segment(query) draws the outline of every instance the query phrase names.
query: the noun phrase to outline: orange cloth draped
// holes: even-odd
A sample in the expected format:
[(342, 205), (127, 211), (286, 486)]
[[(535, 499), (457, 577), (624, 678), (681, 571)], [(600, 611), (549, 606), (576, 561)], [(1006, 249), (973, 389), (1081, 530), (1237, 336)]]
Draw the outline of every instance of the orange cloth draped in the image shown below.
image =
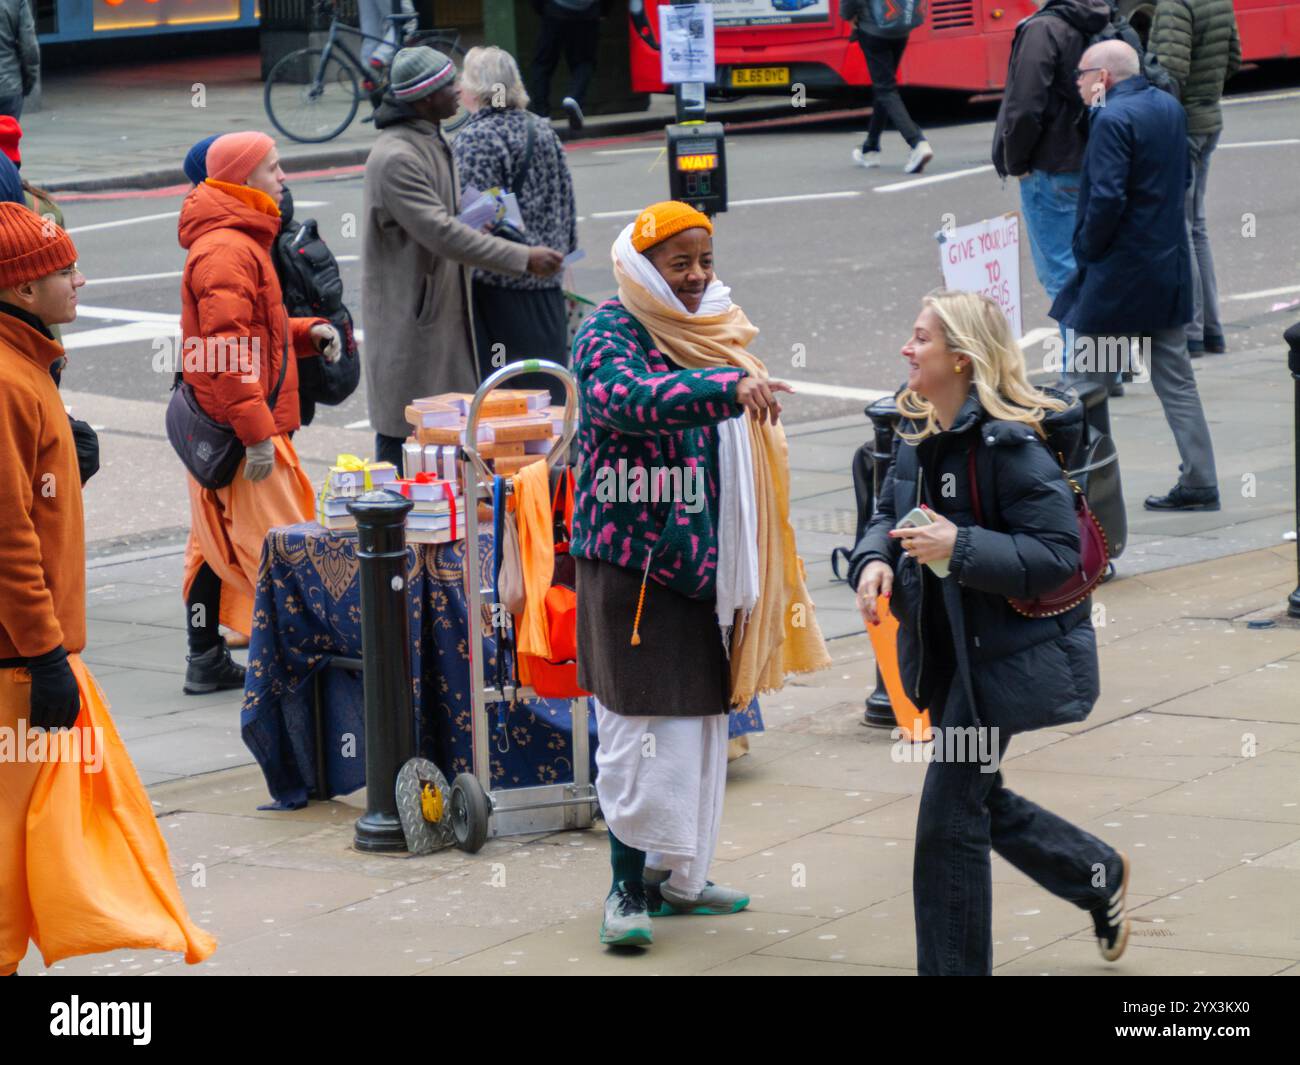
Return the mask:
[[(147, 794), (116, 731), (104, 695), (78, 655), (68, 657), (79, 686), (82, 704), (75, 731), (80, 734), (80, 760), (50, 759), (35, 763), (9, 758), (0, 761), (0, 976), (12, 972), (27, 952), (29, 939), (35, 942), (47, 966), (67, 957), (121, 949), (154, 949), (184, 953), (187, 963), (200, 963), (216, 949), (216, 941), (190, 921), (171, 868), (167, 848)], [(29, 714), (30, 678), (25, 669), (0, 669), (0, 726), (16, 735)]]
[(551, 651), (545, 604), (546, 595), (554, 576), (554, 551), (552, 505), (549, 487), (549, 468), (545, 462), (538, 461), (525, 466), (514, 475), (514, 507), (526, 597), (524, 614), (516, 620), (517, 649), (522, 683), (530, 683), (522, 678), (525, 657), (532, 654), (549, 660)]
[(231, 485), (215, 490), (202, 489), (193, 478), (187, 478), (191, 504), (191, 529), (186, 551), (183, 597), (188, 599), (191, 585), (201, 565), (206, 561), (221, 581), (220, 623), (237, 632), (250, 635), (255, 588), (264, 539), (270, 528), (313, 520), (316, 504), (311, 483), (300, 467), (297, 453), (287, 435), (275, 436), (276, 461), (271, 474), (259, 483), (244, 479), (242, 461)]

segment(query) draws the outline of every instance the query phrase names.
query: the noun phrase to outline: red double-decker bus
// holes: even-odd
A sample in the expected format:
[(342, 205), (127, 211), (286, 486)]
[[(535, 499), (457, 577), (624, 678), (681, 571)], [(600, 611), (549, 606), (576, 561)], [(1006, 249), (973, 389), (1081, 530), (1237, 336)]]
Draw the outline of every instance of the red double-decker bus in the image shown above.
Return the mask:
[[(716, 76), (715, 93), (790, 92), (793, 85), (803, 85), (810, 96), (829, 95), (871, 84), (860, 46), (849, 40), (851, 25), (839, 17), (837, 0), (710, 0), (714, 8)], [(976, 93), (1003, 89), (1015, 25), (1038, 8), (1031, 0), (929, 0), (926, 23), (911, 34), (898, 79), (903, 84)], [(1300, 56), (1300, 0), (1234, 0), (1245, 60), (1252, 61)], [(667, 91), (661, 79), (658, 7), (669, 0), (632, 0), (630, 26), (632, 88), (643, 93)], [(1120, 7), (1145, 40), (1155, 8), (1155, 0), (1120, 0)]]

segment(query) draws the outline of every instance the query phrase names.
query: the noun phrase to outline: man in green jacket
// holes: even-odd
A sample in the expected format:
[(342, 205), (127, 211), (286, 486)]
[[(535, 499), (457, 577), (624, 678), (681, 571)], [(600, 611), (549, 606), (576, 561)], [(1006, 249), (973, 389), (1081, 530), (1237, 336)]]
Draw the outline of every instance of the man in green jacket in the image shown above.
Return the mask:
[(1210, 158), (1218, 142), (1223, 124), (1220, 100), (1225, 82), (1239, 70), (1242, 58), (1240, 38), (1231, 0), (1159, 0), (1150, 33), (1149, 49), (1177, 82), (1187, 115), (1192, 182), (1187, 193), (1188, 228), (1191, 245), (1195, 318), (1187, 324), (1188, 350), (1194, 358), (1205, 352), (1222, 353), (1226, 350), (1218, 308), (1217, 285), (1206, 225), (1205, 196)]

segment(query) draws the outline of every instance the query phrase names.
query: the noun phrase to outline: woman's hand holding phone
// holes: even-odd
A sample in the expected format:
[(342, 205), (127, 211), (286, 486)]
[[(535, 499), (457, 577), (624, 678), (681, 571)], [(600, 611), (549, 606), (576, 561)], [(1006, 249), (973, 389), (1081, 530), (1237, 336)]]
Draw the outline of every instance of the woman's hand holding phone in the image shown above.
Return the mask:
[(930, 524), (920, 525), (908, 524), (909, 515), (897, 528), (888, 532), (891, 537), (901, 541), (905, 552), (921, 564), (931, 564), (951, 558), (958, 529), (949, 519), (925, 505), (921, 509), (930, 520)]

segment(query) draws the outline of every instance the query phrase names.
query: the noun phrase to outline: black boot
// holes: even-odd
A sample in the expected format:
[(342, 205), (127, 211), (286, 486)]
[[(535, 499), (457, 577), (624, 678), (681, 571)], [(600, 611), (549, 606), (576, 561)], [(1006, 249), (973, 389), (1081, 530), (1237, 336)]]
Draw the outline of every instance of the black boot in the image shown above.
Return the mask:
[(185, 694), (203, 694), (230, 689), (243, 689), (245, 681), (245, 668), (234, 662), (223, 638), (219, 643), (201, 654), (187, 656), (187, 668), (183, 690)]
[(1189, 488), (1179, 483), (1174, 486), (1166, 496), (1148, 496), (1144, 502), (1145, 509), (1156, 511), (1220, 511), (1220, 497), (1217, 487)]

